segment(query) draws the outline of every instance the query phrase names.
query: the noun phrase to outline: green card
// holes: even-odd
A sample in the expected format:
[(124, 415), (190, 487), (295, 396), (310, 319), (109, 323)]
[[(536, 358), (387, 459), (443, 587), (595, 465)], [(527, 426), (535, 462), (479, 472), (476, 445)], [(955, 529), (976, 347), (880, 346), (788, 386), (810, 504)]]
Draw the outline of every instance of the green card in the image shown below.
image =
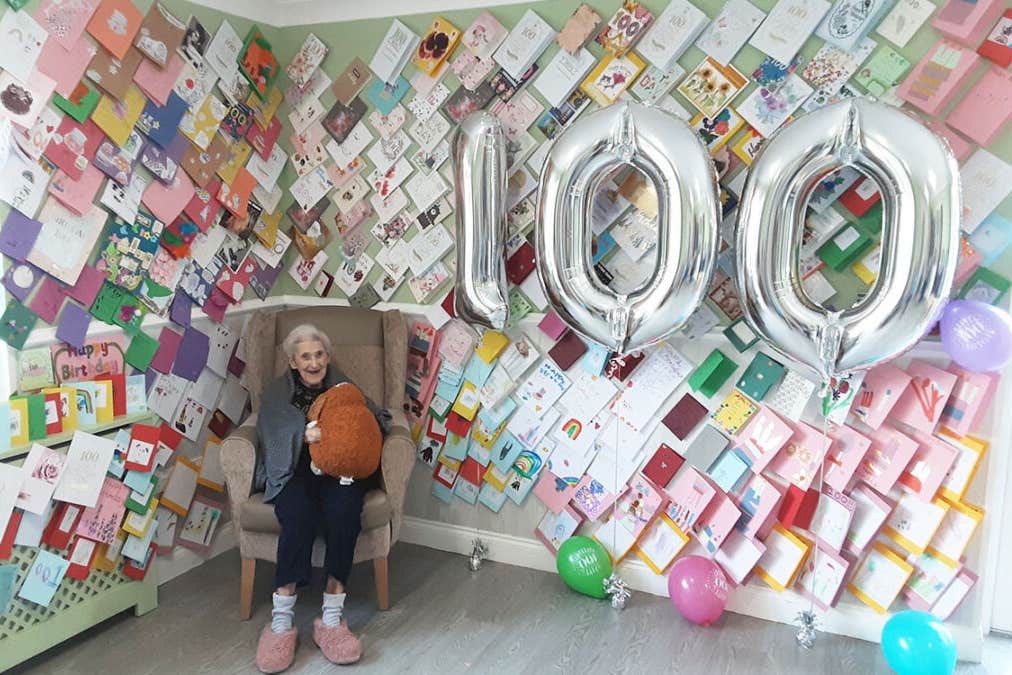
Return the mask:
[(759, 336), (755, 333), (744, 319), (738, 319), (726, 327), (723, 331), (723, 333), (739, 352), (744, 352), (759, 341)]
[(7, 4), (15, 10), (19, 10), (23, 8), (27, 4), (29, 0), (6, 0)]
[(101, 98), (101, 93), (96, 89), (89, 86), (82, 81), (77, 86), (68, 99), (58, 95), (53, 96), (53, 104), (80, 124), (84, 123), (97, 106)]
[(761, 401), (773, 386), (781, 380), (786, 370), (782, 364), (759, 351), (756, 355), (739, 380), (736, 386), (740, 391), (756, 401)]
[(128, 292), (124, 292), (119, 298), (119, 305), (113, 315), (113, 323), (122, 328), (130, 335), (140, 332), (140, 327), (147, 310), (137, 297)]
[(159, 347), (158, 340), (149, 336), (145, 333), (138, 331), (132, 338), (125, 355), (125, 361), (139, 371), (143, 372), (147, 370)]
[(22, 351), (18, 356), (18, 380), (17, 389), (21, 392), (29, 392), (56, 385), (53, 371), (51, 351), (49, 347), (41, 347)]
[(881, 96), (892, 87), (900, 82), (911, 66), (910, 62), (896, 51), (887, 46), (882, 46), (871, 58), (867, 60), (854, 76), (853, 81), (862, 87), (873, 96)]
[(734, 373), (737, 368), (737, 363), (725, 355), (720, 350), (714, 349), (699, 367), (694, 371), (689, 380), (689, 385), (692, 390), (700, 393), (707, 397), (711, 397), (718, 392), (723, 385)]
[(26, 396), (12, 396), (11, 399), (16, 400), (22, 399), (27, 400), (29, 429), (29, 441), (45, 439), (47, 435), (46, 422), (45, 395), (41, 394), (35, 394)]
[(513, 287), (508, 292), (509, 314), (508, 327), (514, 327), (526, 316), (532, 312), (534, 308), (523, 293), (517, 287)]
[(444, 422), (454, 402), (450, 401), (440, 396), (436, 395), (432, 399), (430, 403), (429, 412), (434, 418), (441, 422)]
[(108, 324), (113, 324), (117, 312), (123, 302), (124, 296), (129, 294), (124, 290), (112, 284), (108, 281), (104, 281), (91, 306), (89, 311), (96, 318)]
[(9, 303), (3, 315), (0, 319), (0, 338), (16, 350), (21, 350), (25, 343), (38, 318), (36, 314), (17, 301), (12, 299)]
[(817, 250), (818, 257), (826, 263), (833, 270), (840, 271), (852, 264), (866, 251), (874, 244), (872, 238), (865, 234), (853, 224), (847, 224), (835, 235)]
[(142, 503), (133, 499), (133, 497), (136, 492), (132, 491), (130, 496), (125, 500), (125, 505), (127, 509), (135, 513), (144, 514), (148, 512), (152, 499), (157, 491), (159, 480), (157, 476), (152, 476), (150, 482), (148, 490), (146, 491), (147, 497), (146, 501)]
[(975, 300), (994, 305), (1000, 302), (1010, 288), (1010, 281), (1004, 277), (986, 268), (978, 268), (962, 287), (958, 297), (962, 299)]

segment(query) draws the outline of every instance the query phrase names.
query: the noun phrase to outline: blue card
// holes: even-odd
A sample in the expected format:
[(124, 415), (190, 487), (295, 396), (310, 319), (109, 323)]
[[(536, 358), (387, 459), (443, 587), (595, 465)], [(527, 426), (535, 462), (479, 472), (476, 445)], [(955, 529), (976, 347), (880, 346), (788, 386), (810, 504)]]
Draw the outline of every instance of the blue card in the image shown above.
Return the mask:
[(505, 474), (509, 473), (524, 447), (522, 443), (511, 433), (504, 429), (500, 434), (495, 443), (491, 449), (491, 459), (498, 469)]
[(40, 605), (44, 607), (48, 607), (64, 576), (69, 566), (69, 561), (47, 551), (40, 549), (18, 594), (22, 598)]
[(439, 481), (433, 480), (432, 483), (432, 494), (446, 504), (450, 504), (453, 499), (453, 489), (447, 487)]
[(507, 499), (505, 492), (496, 490), (490, 483), (486, 482), (482, 484), (478, 497), (478, 501), (494, 512), (498, 513)]
[(173, 91), (164, 106), (159, 106), (152, 101), (148, 101), (137, 123), (138, 129), (147, 136), (149, 140), (162, 148), (168, 148), (178, 135), (179, 127), (183, 117), (189, 109), (188, 104)]
[(485, 363), (475, 351), (471, 356), (464, 371), (464, 379), (472, 383), (479, 389), (484, 386), (496, 364), (495, 360), (491, 363)]
[(443, 450), (443, 455), (452, 459), (462, 461), (466, 458), (469, 440), (468, 436), (460, 436), (448, 431)]
[(366, 99), (385, 117), (393, 111), (397, 104), (406, 94), (410, 86), (408, 82), (403, 76), (399, 76), (394, 85), (389, 85), (376, 78), (365, 94)]
[(19, 565), (8, 564), (6, 565), (0, 565), (0, 616), (4, 615), (9, 610), (11, 601), (15, 594), (15, 586)]
[(977, 227), (969, 238), (969, 242), (982, 256), (981, 266), (990, 267), (1001, 255), (1012, 242), (1012, 221), (993, 212)]

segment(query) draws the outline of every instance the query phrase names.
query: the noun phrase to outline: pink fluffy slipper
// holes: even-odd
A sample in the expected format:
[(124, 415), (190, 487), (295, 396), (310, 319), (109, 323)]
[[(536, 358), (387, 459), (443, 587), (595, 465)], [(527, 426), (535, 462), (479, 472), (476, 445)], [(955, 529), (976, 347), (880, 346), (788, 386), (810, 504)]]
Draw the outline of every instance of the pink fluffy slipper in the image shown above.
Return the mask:
[(339, 665), (345, 665), (357, 662), (361, 655), (361, 643), (349, 629), (346, 621), (342, 620), (338, 626), (334, 627), (323, 624), (322, 619), (318, 618), (314, 622), (313, 637), (314, 641), (320, 648), (325, 657), (330, 661)]
[(258, 643), (256, 657), (256, 665), (261, 672), (269, 674), (282, 672), (293, 664), (297, 640), (297, 629), (293, 627), (282, 633), (274, 633), (269, 624), (263, 629)]

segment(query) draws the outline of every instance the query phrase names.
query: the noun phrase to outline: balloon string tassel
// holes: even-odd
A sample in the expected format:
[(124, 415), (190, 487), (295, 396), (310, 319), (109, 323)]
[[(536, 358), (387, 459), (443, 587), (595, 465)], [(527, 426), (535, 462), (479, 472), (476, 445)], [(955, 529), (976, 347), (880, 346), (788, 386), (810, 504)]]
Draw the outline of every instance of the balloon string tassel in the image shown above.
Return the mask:
[(486, 543), (478, 537), (472, 541), (473, 547), (468, 560), (468, 566), (471, 572), (478, 571), (481, 567), (488, 554), (488, 548)]
[(614, 609), (621, 610), (625, 608), (627, 600), (631, 597), (631, 593), (628, 589), (626, 582), (620, 577), (614, 573), (602, 581), (606, 593), (610, 598), (611, 605)]
[(803, 610), (796, 615), (795, 623), (800, 627), (795, 637), (797, 644), (804, 649), (809, 650), (813, 648), (817, 635), (817, 618), (815, 613), (810, 610)]

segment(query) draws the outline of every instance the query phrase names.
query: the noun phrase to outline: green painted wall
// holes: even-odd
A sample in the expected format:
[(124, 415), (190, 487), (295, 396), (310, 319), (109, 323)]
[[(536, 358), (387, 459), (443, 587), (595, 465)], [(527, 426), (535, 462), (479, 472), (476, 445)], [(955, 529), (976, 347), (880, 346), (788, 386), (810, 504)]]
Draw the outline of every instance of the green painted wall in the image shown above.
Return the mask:
[[(337, 76), (356, 55), (368, 63), (389, 26), (391, 18), (284, 28), (276, 47), (279, 58), (284, 65), (295, 54), (308, 32), (312, 32), (327, 44), (330, 51), (322, 66), (332, 78)], [(579, 4), (579, 0), (546, 0), (514, 5), (493, 7), (489, 10), (508, 28), (516, 24), (527, 9), (533, 9), (558, 31)], [(938, 38), (928, 21), (900, 53), (915, 65)], [(854, 296), (862, 288), (860, 283), (849, 271), (839, 275), (830, 271), (825, 275), (842, 293), (834, 300), (841, 301), (846, 296)], [(746, 43), (732, 63), (748, 77), (766, 56)], [(1012, 125), (988, 148), (1006, 161), (1012, 163)], [(465, 29), (481, 10), (475, 9), (439, 13), (461, 29)], [(418, 34), (423, 35), (435, 14), (420, 14), (397, 17)], [(589, 0), (585, 3), (593, 7), (606, 21), (620, 3), (616, 0)], [(693, 45), (678, 61), (689, 72), (705, 55)], [(719, 13), (725, 0), (693, 0), (711, 19)], [(286, 274), (281, 275), (275, 293), (304, 293)], [(810, 38), (801, 51), (802, 64), (809, 61), (822, 44), (822, 39)], [(1006, 276), (1012, 275), (1012, 247), (992, 268)], [(325, 269), (332, 271), (340, 261), (340, 243), (336, 241), (326, 249), (331, 258)], [(667, 0), (642, 0), (642, 4), (658, 14), (668, 4)], [(416, 302), (405, 284), (398, 291), (393, 300), (410, 303)], [(538, 61), (543, 68), (558, 48), (554, 42)], [(1012, 219), (1012, 196), (999, 207), (1000, 213)], [(776, 0), (749, 0), (767, 12), (776, 4)], [(452, 91), (459, 85), (456, 76), (448, 71), (443, 80)], [(323, 221), (332, 227), (336, 207), (331, 204)], [(289, 166), (281, 179), (286, 187), (296, 177)], [(592, 42), (587, 48), (599, 59), (604, 51)], [(749, 88), (740, 93), (732, 104), (742, 101), (756, 85), (750, 84)], [(382, 247), (375, 239), (366, 251), (372, 256)], [(322, 99), (327, 109), (335, 100), (329, 90)], [(881, 45), (895, 46), (873, 32), (871, 36)], [(528, 131), (539, 141), (545, 139), (533, 125)], [(409, 63), (403, 75), (409, 80), (416, 69)], [(383, 273), (377, 266), (370, 274), (369, 281), (375, 280)], [(374, 217), (362, 225), (366, 232), (377, 221)], [(691, 106), (675, 91), (674, 96), (690, 111)], [(527, 90), (544, 103), (536, 89), (528, 85)], [(437, 292), (430, 299), (438, 303), (445, 293)], [(287, 134), (283, 134), (284, 148), (291, 152)], [(287, 195), (281, 204), (286, 207), (292, 201)], [(402, 102), (411, 101), (413, 89)], [(341, 291), (335, 288), (331, 294), (340, 297)], [(452, 215), (445, 223), (452, 229)], [(368, 165), (362, 172), (367, 175), (372, 168)], [(976, 77), (966, 83), (968, 89)], [(446, 164), (442, 173), (448, 176)]]

